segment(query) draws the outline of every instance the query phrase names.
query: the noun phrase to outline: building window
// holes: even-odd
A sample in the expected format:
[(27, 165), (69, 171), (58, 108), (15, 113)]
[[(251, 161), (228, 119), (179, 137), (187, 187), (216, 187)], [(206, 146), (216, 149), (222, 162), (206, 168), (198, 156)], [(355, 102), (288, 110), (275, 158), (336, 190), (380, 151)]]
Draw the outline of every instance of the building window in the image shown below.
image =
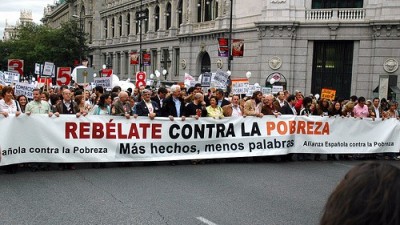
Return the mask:
[(118, 36), (122, 36), (122, 16), (119, 17), (118, 25), (118, 29), (119, 33)]
[(158, 58), (157, 49), (152, 49), (151, 52), (152, 61), (151, 68), (151, 73), (154, 73), (155, 70), (157, 70)]
[(177, 12), (178, 16), (177, 14), (177, 20), (178, 28), (180, 28), (183, 21), (182, 5), (182, 0), (180, 0), (178, 4)]
[(104, 36), (107, 40), (108, 36), (108, 20), (107, 18), (104, 22)]
[(363, 8), (363, 0), (345, 0), (347, 1), (339, 0), (313, 0), (312, 3), (312, 9), (316, 9), (333, 8)]
[(160, 10), (159, 6), (156, 6), (155, 8), (155, 12), (153, 16), (154, 18), (155, 27), (155, 31), (158, 31), (160, 27), (159, 28), (160, 22), (159, 16), (160, 14)]
[(114, 30), (115, 26), (115, 20), (116, 19), (112, 18), (111, 23), (111, 30), (112, 32), (111, 37), (115, 37), (115, 28)]
[(180, 50), (179, 48), (175, 48), (174, 50), (175, 54), (174, 63), (174, 71), (175, 77), (179, 77), (180, 60)]
[(198, 5), (197, 3), (198, 9), (198, 22), (204, 22), (214, 20), (217, 18), (218, 14), (218, 1), (216, 0), (198, 0)]
[(127, 15), (126, 21), (126, 25), (127, 35), (130, 35), (131, 32), (130, 27), (130, 23), (131, 15), (129, 12)]
[(166, 29), (168, 30), (171, 26), (171, 3), (168, 3), (166, 7), (165, 17), (166, 21)]

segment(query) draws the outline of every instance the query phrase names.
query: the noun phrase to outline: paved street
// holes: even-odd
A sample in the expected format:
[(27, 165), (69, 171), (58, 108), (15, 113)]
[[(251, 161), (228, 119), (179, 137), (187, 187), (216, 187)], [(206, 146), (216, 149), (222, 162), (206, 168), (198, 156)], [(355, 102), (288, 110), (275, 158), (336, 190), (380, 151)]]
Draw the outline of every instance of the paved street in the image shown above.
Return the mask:
[[(349, 169), (362, 161), (324, 161), (320, 162), (306, 162), (256, 163), (252, 162), (170, 166), (166, 164), (154, 166), (111, 167), (103, 169), (91, 169), (89, 165), (80, 165), (76, 171), (60, 171), (56, 170), (33, 172), (25, 170), (11, 176), (0, 170), (0, 224), (171, 224), (216, 224), (220, 225), (245, 224), (270, 224), (299, 225), (318, 224), (319, 217), (327, 197), (338, 182)], [(399, 162), (390, 162), (398, 166)]]

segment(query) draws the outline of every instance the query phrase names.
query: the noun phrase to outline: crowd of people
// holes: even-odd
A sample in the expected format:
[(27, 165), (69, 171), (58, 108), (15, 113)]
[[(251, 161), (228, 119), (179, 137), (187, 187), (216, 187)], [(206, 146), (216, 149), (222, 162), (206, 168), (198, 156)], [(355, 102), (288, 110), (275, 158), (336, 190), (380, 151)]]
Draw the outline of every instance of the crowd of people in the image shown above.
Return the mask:
[[(221, 89), (213, 88), (208, 88), (207, 92), (199, 83), (187, 89), (178, 85), (173, 85), (168, 88), (160, 87), (156, 90), (143, 86), (139, 88), (124, 90), (117, 86), (108, 92), (100, 86), (96, 86), (90, 91), (81, 86), (70, 87), (66, 86), (51, 88), (33, 89), (33, 99), (28, 99), (25, 95), (15, 96), (13, 88), (9, 86), (4, 86), (1, 91), (0, 98), (0, 116), (7, 117), (12, 114), (18, 116), (23, 113), (27, 115), (36, 114), (48, 114), (48, 116), (58, 116), (62, 114), (73, 114), (77, 116), (96, 115), (107, 115), (122, 116), (127, 118), (143, 116), (153, 119), (157, 117), (167, 117), (171, 120), (178, 118), (185, 120), (186, 116), (197, 119), (201, 117), (211, 117), (217, 119), (228, 117), (242, 117), (251, 116), (262, 117), (266, 115), (273, 115), (277, 117), (281, 115), (318, 116), (334, 116), (363, 118), (367, 117), (374, 118), (399, 118), (398, 102), (375, 98), (367, 101), (364, 97), (351, 96), (348, 100), (338, 98), (332, 101), (327, 99), (319, 99), (314, 95), (304, 96), (299, 90), (292, 94), (287, 90), (272, 94), (264, 94), (260, 91), (255, 91), (252, 96), (236, 95), (229, 95)], [(320, 160), (319, 155), (298, 154), (293, 157), (297, 160)], [(75, 169), (75, 164), (60, 164), (60, 169)], [(396, 154), (385, 154), (384, 159), (400, 159)], [(348, 156), (329, 155), (328, 159), (348, 158)], [(287, 158), (279, 156), (277, 160), (287, 160)], [(293, 160), (292, 154), (288, 159)], [(361, 155), (355, 155), (355, 159)], [(10, 171), (15, 172), (15, 168)]]

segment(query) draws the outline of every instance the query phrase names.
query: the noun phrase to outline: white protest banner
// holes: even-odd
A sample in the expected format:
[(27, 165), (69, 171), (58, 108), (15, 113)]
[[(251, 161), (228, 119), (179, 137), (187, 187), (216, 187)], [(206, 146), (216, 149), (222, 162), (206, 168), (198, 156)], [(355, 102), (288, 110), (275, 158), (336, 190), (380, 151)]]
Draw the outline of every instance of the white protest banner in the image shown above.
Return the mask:
[(283, 155), (291, 153), (338, 154), (363, 154), (387, 152), (398, 152), (400, 147), (400, 140), (398, 136), (400, 129), (399, 121), (395, 119), (378, 120), (351, 118), (311, 116), (284, 116), (244, 117), (216, 119), (206, 117), (198, 119), (186, 118), (185, 122), (177, 118), (173, 121), (162, 118), (157, 118), (150, 120), (146, 117), (132, 118), (128, 120), (124, 117), (106, 116), (89, 116), (77, 118), (73, 115), (60, 115), (60, 117), (50, 117), (36, 114), (28, 116), (23, 114), (18, 117), (11, 115), (6, 118), (0, 116), (0, 127), (11, 134), (17, 134), (24, 138), (23, 142), (18, 138), (11, 138), (7, 135), (0, 135), (2, 160), (0, 165), (31, 162), (51, 162), (55, 163), (80, 162), (107, 162), (183, 160), (219, 158)]
[(283, 91), (284, 90), (283, 86), (272, 86), (272, 93), (275, 94), (279, 92), (279, 91)]
[(45, 62), (42, 73), (42, 77), (51, 77), (54, 73), (54, 67), (55, 67), (54, 63), (50, 62)]
[(35, 68), (34, 72), (36, 75), (40, 75), (40, 71), (43, 70), (43, 65), (38, 63), (35, 63)]
[(112, 85), (112, 77), (96, 77), (95, 79), (94, 77), (94, 82), (95, 86), (100, 86), (107, 89), (108, 88), (113, 88)]
[(24, 95), (28, 98), (33, 99), (33, 90), (35, 87), (35, 85), (26, 83), (16, 83), (14, 89), (15, 96)]
[(249, 82), (247, 78), (233, 78), (232, 81), (232, 93), (235, 94), (247, 94), (249, 86)]
[(268, 87), (262, 87), (261, 90), (263, 94), (272, 94), (272, 89)]
[(5, 71), (3, 75), (4, 77), (4, 81), (6, 84), (10, 84), (19, 82), (20, 74), (16, 72)]
[(217, 71), (213, 77), (213, 81), (217, 82), (222, 86), (226, 87), (228, 83), (228, 79), (229, 77), (228, 73), (227, 73), (223, 71), (219, 70), (220, 71)]

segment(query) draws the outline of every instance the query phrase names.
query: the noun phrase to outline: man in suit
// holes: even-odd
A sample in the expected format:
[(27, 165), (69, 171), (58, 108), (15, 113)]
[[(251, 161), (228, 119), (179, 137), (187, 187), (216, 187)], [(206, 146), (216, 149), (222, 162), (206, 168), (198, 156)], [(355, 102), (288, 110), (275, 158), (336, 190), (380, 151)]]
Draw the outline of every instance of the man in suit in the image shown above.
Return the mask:
[(154, 101), (151, 100), (151, 91), (146, 89), (142, 91), (142, 101), (139, 102), (135, 107), (135, 117), (140, 116), (148, 116), (151, 120), (155, 118), (156, 116), (160, 116), (160, 108), (158, 104)]
[(284, 115), (297, 115), (297, 112), (295, 108), (296, 100), (296, 99), (295, 95), (289, 95), (287, 99), (286, 100), (288, 104), (283, 105), (280, 110), (280, 113)]
[(171, 88), (171, 92), (170, 96), (163, 101), (162, 114), (163, 117), (169, 117), (171, 121), (173, 121), (175, 116), (176, 117), (181, 117), (183, 121), (184, 119), (185, 121), (185, 105), (184, 100), (181, 96), (181, 90), (179, 85), (172, 85)]
[(161, 109), (163, 105), (163, 102), (165, 99), (168, 92), (168, 90), (166, 88), (162, 87), (160, 87), (157, 92), (157, 95), (156, 95), (152, 97), (151, 96), (151, 100), (156, 102)]
[(217, 89), (216, 91), (216, 95), (218, 102), (217, 101), (218, 106), (222, 107), (221, 108), (225, 106), (225, 105), (229, 105), (230, 103), (229, 101), (225, 99), (224, 93), (222, 89)]

